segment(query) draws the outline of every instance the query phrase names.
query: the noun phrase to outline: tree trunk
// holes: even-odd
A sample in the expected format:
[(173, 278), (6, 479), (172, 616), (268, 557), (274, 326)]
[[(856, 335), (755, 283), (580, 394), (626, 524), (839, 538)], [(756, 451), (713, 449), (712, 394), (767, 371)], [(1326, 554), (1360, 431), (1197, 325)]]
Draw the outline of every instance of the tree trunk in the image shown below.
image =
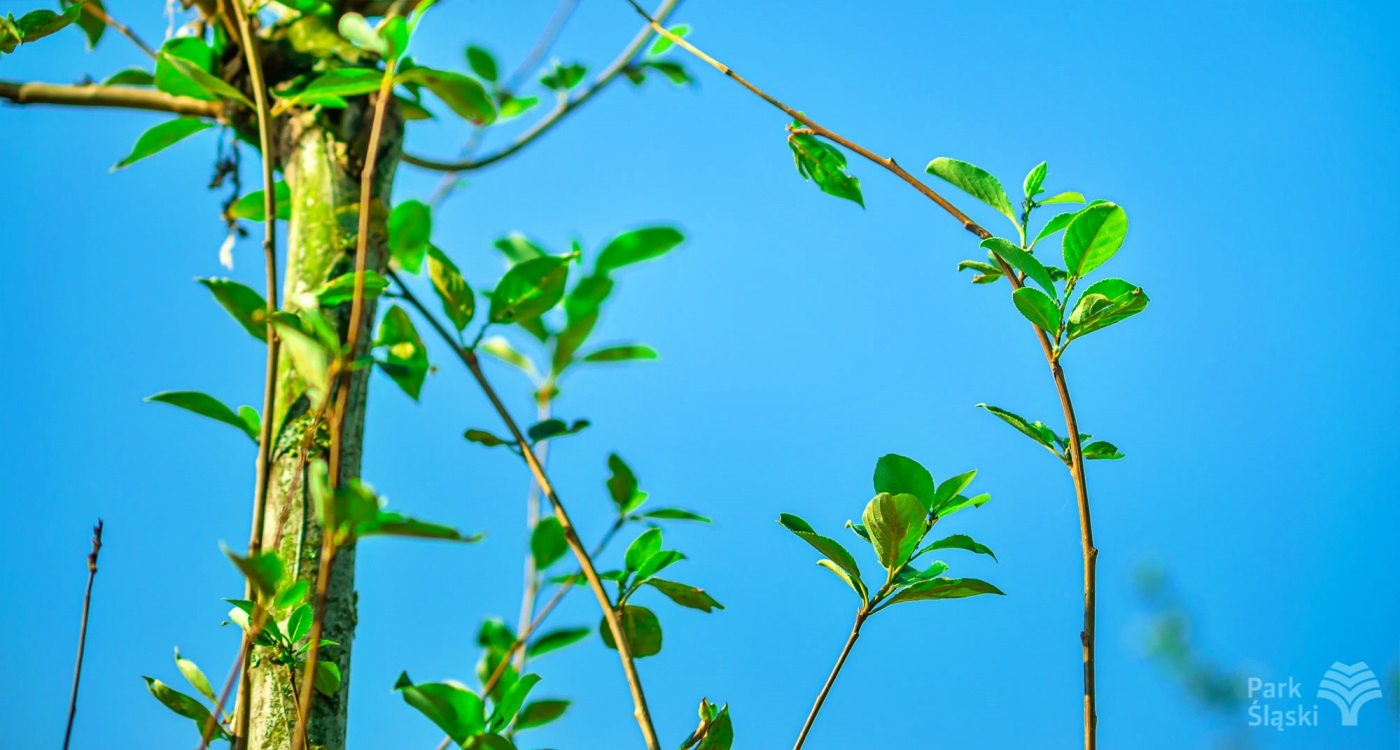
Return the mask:
[[(360, 186), (372, 114), (371, 97), (353, 100), (347, 109), (293, 114), (284, 120), (279, 140), (282, 169), (291, 195), (292, 215), (288, 228), (283, 309), (295, 311), (306, 302), (304, 295), (329, 279), (354, 271)], [(264, 548), (271, 549), (283, 513), (288, 515), (278, 554), (286, 569), (315, 589), (322, 535), (310, 508), (301, 447), (312, 420), (302, 384), (284, 351), (279, 363), (273, 462), (266, 513), (261, 535)], [(347, 546), (338, 552), (331, 573), (323, 637), (340, 645), (322, 649), (320, 659), (338, 662), (343, 682), (333, 698), (317, 694), (312, 704), (306, 748), (345, 749), (350, 679), (350, 656), (357, 616), (354, 577), (355, 549)], [(296, 727), (297, 706), (289, 667), (272, 662), (270, 650), (258, 646), (253, 652), (248, 673), (250, 715), (246, 750), (287, 750)], [(386, 118), (374, 178), (367, 269), (383, 272), (387, 264), (386, 223), (388, 199), (402, 144), (402, 121), (392, 104)], [(355, 372), (345, 415), (340, 483), (359, 476), (369, 367)], [(369, 354), (377, 304), (366, 299), (355, 360)], [(349, 302), (327, 312), (345, 341), (350, 313)], [(313, 439), (311, 457), (325, 455), (329, 443), (324, 424)]]

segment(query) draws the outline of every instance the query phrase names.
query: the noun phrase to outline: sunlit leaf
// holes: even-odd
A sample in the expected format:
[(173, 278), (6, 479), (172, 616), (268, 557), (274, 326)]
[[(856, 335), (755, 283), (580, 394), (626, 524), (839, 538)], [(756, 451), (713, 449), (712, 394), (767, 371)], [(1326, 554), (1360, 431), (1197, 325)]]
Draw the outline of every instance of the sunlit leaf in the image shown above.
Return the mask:
[(186, 138), (213, 127), (213, 123), (193, 117), (180, 117), (157, 125), (144, 132), (138, 139), (131, 152), (112, 167), (113, 171), (121, 169), (161, 151)]
[(258, 431), (233, 410), (217, 399), (204, 393), (195, 391), (165, 391), (148, 397), (144, 400), (169, 404), (235, 427), (251, 438), (256, 443), (259, 438)]

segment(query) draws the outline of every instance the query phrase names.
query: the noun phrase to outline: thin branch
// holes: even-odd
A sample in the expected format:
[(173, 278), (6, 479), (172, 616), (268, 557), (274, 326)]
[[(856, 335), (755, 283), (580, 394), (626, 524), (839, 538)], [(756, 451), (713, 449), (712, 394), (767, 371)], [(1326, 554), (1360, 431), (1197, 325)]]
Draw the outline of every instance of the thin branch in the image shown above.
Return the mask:
[[(527, 550), (525, 557), (522, 598), (517, 628), (522, 630), (526, 628), (533, 618), (540, 584), (539, 573), (536, 569), (533, 552)], [(527, 530), (532, 533), (537, 527), (540, 515), (539, 487), (532, 477), (527, 499)], [(537, 423), (549, 419), (551, 403), (548, 398), (540, 397), (538, 402)], [(537, 455), (542, 465), (547, 464), (549, 444), (547, 440), (536, 443)], [(516, 670), (523, 673), (526, 660), (526, 655), (523, 650), (518, 653)]]
[(801, 749), (820, 711), (844, 664), (860, 634), (861, 627), (870, 613), (863, 607), (857, 614), (852, 630), (829, 676), (814, 703), (795, 743), (794, 750)]
[[(1077, 421), (1064, 374), (1047, 333), (1033, 325), (1056, 386), (1069, 434), (1071, 476), (1075, 487), (1080, 519), (1084, 575), (1084, 623), (1081, 635), (1084, 671), (1084, 722), (1086, 750), (1095, 750), (1097, 718), (1096, 707), (1095, 664), (1096, 562), (1098, 551), (1093, 542), (1091, 516)], [(935, 191), (902, 168), (891, 157), (881, 157), (868, 149), (826, 128), (762, 90), (719, 61), (664, 28), (633, 0), (626, 0), (636, 11), (647, 19), (652, 29), (718, 70), (763, 100), (804, 125), (815, 135), (825, 138), (844, 147), (891, 172), (932, 201), (954, 218), (967, 230), (981, 239), (990, 238), (991, 234)], [(994, 254), (997, 263), (1015, 291), (1024, 283), (1003, 257)]]
[(110, 16), (105, 9), (95, 3), (87, 3), (82, 11), (91, 15), (98, 20), (114, 29), (133, 43), (143, 52), (154, 60), (158, 60), (158, 54), (127, 26)]
[[(574, 96), (563, 100), (547, 115), (529, 128), (508, 145), (486, 156), (455, 161), (443, 161), (420, 157), (406, 153), (402, 156), (404, 162), (421, 168), (452, 173), (474, 170), (490, 165), (515, 153), (548, 131), (562, 119), (591, 98), (622, 72), (651, 37), (652, 32), (650, 26), (641, 30), (594, 82)], [(653, 15), (664, 21), (680, 0), (664, 0)]]
[[(560, 524), (568, 545), (578, 561), (583, 575), (598, 600), (618, 651), (634, 704), (634, 716), (642, 732), (648, 750), (659, 750), (660, 746), (646, 701), (642, 686), (620, 617), (596, 570), (589, 553), (584, 547), (569, 516), (526, 437), (485, 376), (474, 351), (458, 344), (435, 317), (428, 315), (427, 319), (467, 367), (520, 448), (522, 457), (551, 506)], [(392, 270), (389, 275), (399, 287), (405, 300), (421, 312), (426, 310)]]
[(87, 558), (89, 576), (85, 592), (80, 627), (80, 634), (63, 748), (68, 750), (76, 713), (80, 680), (82, 670), (92, 591), (97, 568), (98, 557), (102, 544), (103, 521), (99, 519), (93, 530), (92, 549)]
[(206, 101), (128, 86), (70, 85), (0, 81), (0, 99), (19, 105), (38, 104), (92, 107), (106, 107), (167, 112), (180, 115), (222, 119), (222, 108), (219, 103)]

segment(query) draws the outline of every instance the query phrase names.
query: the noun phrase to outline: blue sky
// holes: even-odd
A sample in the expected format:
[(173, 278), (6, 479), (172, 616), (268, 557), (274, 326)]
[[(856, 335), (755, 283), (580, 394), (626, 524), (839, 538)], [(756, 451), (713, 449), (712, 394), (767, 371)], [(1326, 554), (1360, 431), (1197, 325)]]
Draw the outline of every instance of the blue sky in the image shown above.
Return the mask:
[[(1391, 690), (1347, 730), (1324, 702), (1319, 729), (1249, 730), (1245, 714), (1206, 715), (1143, 654), (1149, 615), (1132, 588), (1136, 569), (1159, 564), (1188, 605), (1203, 655), (1240, 674), (1314, 685), (1331, 663), (1365, 661), (1388, 676), (1400, 661), (1399, 465), (1395, 450), (1397, 341), (1386, 270), (1396, 251), (1400, 57), (1395, 6), (1380, 3), (1148, 4), (805, 3), (691, 1), (678, 12), (698, 44), (817, 120), (913, 169), (940, 155), (976, 162), (1014, 186), (1035, 162), (1049, 161), (1048, 187), (1117, 200), (1130, 214), (1129, 242), (1105, 270), (1143, 285), (1153, 301), (1141, 317), (1079, 343), (1064, 361), (1085, 430), (1116, 442), (1129, 458), (1090, 465), (1100, 566), (1100, 733), (1105, 747), (1206, 748), (1222, 736), (1245, 735), (1256, 748), (1394, 748), (1400, 738)], [(979, 256), (974, 239), (911, 189), (869, 164), (853, 161), (868, 209), (823, 195), (796, 175), (783, 140), (784, 116), (689, 59), (698, 89), (617, 84), (506, 165), (476, 173), (439, 215), (434, 238), (478, 285), (501, 272), (490, 240), (519, 229), (560, 250), (576, 235), (591, 249), (626, 227), (674, 221), (690, 240), (664, 261), (626, 271), (599, 337), (655, 345), (661, 362), (580, 373), (567, 383), (558, 413), (595, 424), (552, 454), (552, 473), (588, 537), (607, 523), (606, 455), (621, 452), (656, 500), (712, 514), (714, 527), (676, 528), (666, 539), (689, 555), (674, 577), (706, 588), (727, 607), (709, 616), (653, 601), (666, 626), (664, 652), (639, 664), (665, 745), (684, 739), (701, 696), (732, 703), (740, 749), (790, 744), (849, 629), (854, 600), (775, 519), (794, 511), (837, 538), (868, 501), (875, 458), (902, 452), (944, 477), (975, 467), (992, 503), (946, 522), (996, 549), (1001, 562), (947, 554), (954, 573), (992, 579), (1008, 596), (897, 607), (870, 622), (806, 747), (1072, 747), (1079, 740), (1079, 538), (1069, 479), (1051, 457), (973, 405), (985, 401), (1054, 423), (1059, 408), (1036, 344), (1002, 288), (972, 287), (955, 263)], [(0, 298), (2, 466), (11, 520), (0, 533), (0, 594), (11, 608), (0, 624), (0, 722), (12, 747), (54, 747), (62, 734), (91, 522), (107, 521), (74, 746), (188, 747), (193, 732), (144, 693), (142, 673), (177, 683), (173, 646), (221, 680), (236, 650), (237, 633), (218, 625), (241, 584), (217, 545), (246, 540), (253, 448), (234, 431), (140, 399), (163, 389), (201, 389), (235, 404), (259, 402), (262, 353), (191, 278), (219, 274), (219, 193), (207, 192), (215, 139), (202, 136), (118, 174), (107, 170), (159, 115), (3, 107), (0, 206), (11, 279)], [(490, 534), (476, 547), (373, 540), (361, 546), (350, 747), (433, 747), (440, 733), (389, 691), (396, 676), (470, 679), (480, 618), (517, 612), (527, 472), (516, 460), (464, 443), (462, 429), (499, 425), (461, 369), (429, 341), (437, 372), (415, 405), (380, 375), (373, 380), (364, 474), (399, 510)], [(576, 699), (566, 721), (522, 737), (521, 747), (632, 747), (639, 741), (616, 658), (596, 640), (538, 661), (539, 694)], [(414, 44), (419, 61), (451, 68), (469, 40), (517, 61), (551, 13), (550, 1), (446, 3)], [(68, 31), (3, 59), (0, 78), (65, 82), (143, 62), (114, 36), (91, 56)], [(622, 1), (584, 3), (556, 49), (560, 57), (604, 65), (640, 25)], [(448, 156), (466, 133), (450, 123), (412, 126), (413, 151)], [(234, 276), (261, 287), (259, 252), (251, 240), (236, 248)], [(438, 176), (403, 168), (395, 198), (427, 197)], [(573, 594), (552, 622), (595, 624), (596, 603)], [(493, 366), (493, 377), (523, 414), (529, 390), (515, 373)], [(165, 24), (117, 1), (110, 10), (156, 40)], [(949, 194), (997, 232), (996, 213)]]

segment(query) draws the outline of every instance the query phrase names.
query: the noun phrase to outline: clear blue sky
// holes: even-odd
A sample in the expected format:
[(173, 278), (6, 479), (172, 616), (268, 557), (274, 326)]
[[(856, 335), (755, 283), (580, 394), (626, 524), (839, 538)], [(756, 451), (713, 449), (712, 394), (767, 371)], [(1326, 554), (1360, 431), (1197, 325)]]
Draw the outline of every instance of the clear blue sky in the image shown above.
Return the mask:
[[(1100, 692), (1103, 747), (1179, 749), (1242, 733), (1260, 748), (1396, 748), (1393, 682), (1347, 731), (1323, 702), (1320, 729), (1248, 730), (1244, 713), (1207, 717), (1142, 653), (1148, 614), (1132, 590), (1135, 569), (1161, 564), (1191, 609), (1202, 654), (1244, 674), (1313, 685), (1332, 662), (1364, 662), (1389, 675), (1400, 660), (1400, 466), (1395, 445), (1397, 344), (1388, 269), (1397, 255), (1400, 101), (1396, 6), (1382, 3), (806, 3), (689, 1), (679, 10), (700, 45), (818, 120), (914, 168), (941, 154), (979, 163), (1013, 186), (1036, 161), (1049, 160), (1049, 186), (1112, 199), (1128, 208), (1132, 231), (1110, 271), (1144, 285), (1153, 301), (1146, 315), (1082, 342), (1065, 360), (1086, 430), (1117, 442), (1129, 458), (1090, 466), (1100, 558)], [(699, 89), (615, 86), (507, 165), (475, 174), (439, 218), (436, 239), (480, 285), (500, 272), (489, 241), (519, 229), (561, 249), (575, 233), (591, 248), (624, 227), (667, 220), (685, 227), (691, 240), (665, 261), (626, 272), (601, 336), (656, 346), (661, 362), (575, 375), (558, 408), (595, 424), (551, 457), (563, 495), (591, 537), (606, 522), (605, 455), (622, 452), (655, 499), (714, 515), (714, 527), (679, 529), (667, 539), (690, 555), (675, 576), (710, 590), (728, 609), (708, 616), (656, 601), (666, 625), (665, 651), (640, 665), (666, 746), (685, 738), (700, 696), (732, 703), (740, 749), (788, 746), (849, 629), (853, 599), (775, 519), (790, 510), (837, 537), (868, 500), (875, 458), (900, 451), (946, 476), (977, 466), (992, 503), (948, 521), (997, 550), (1001, 563), (948, 554), (954, 572), (992, 579), (1009, 596), (896, 607), (869, 624), (807, 747), (1071, 748), (1079, 741), (1079, 540), (1069, 481), (1052, 458), (977, 408), (983, 400), (1051, 421), (1058, 410), (1039, 350), (1001, 288), (972, 287), (954, 264), (978, 255), (973, 239), (911, 189), (858, 161), (868, 210), (823, 195), (796, 175), (783, 140), (784, 116), (690, 60)], [(236, 404), (259, 400), (262, 352), (190, 279), (220, 274), (218, 194), (207, 192), (215, 139), (206, 135), (116, 175), (107, 170), (159, 115), (0, 107), (0, 213), (9, 280), (0, 296), (0, 409), (9, 521), (1, 532), (0, 721), (8, 748), (56, 747), (62, 735), (91, 522), (107, 520), (75, 746), (189, 747), (192, 731), (145, 694), (142, 673), (178, 683), (173, 646), (222, 679), (238, 637), (218, 624), (241, 584), (217, 545), (247, 539), (253, 448), (234, 431), (140, 399), (163, 389), (202, 389)], [(389, 691), (400, 669), (422, 680), (471, 677), (479, 618), (517, 612), (526, 470), (515, 460), (464, 443), (464, 427), (498, 427), (482, 398), (440, 347), (431, 348), (439, 370), (416, 405), (376, 374), (363, 473), (402, 510), (491, 535), (476, 547), (376, 540), (361, 546), (350, 747), (433, 747), (440, 733)], [(567, 720), (522, 738), (522, 747), (635, 747), (639, 741), (616, 659), (596, 640), (538, 662), (541, 694), (575, 698)], [(483, 42), (512, 62), (529, 47), (553, 3), (448, 2), (414, 50), (425, 64), (460, 65), (463, 42)], [(70, 81), (144, 61), (114, 36), (90, 57), (68, 31), (0, 62), (3, 79)], [(639, 27), (621, 0), (584, 3), (556, 50), (597, 68)], [(414, 125), (410, 140), (418, 152), (450, 155), (465, 133), (457, 125)], [(164, 32), (153, 6), (113, 1), (111, 11), (155, 39)], [(438, 177), (405, 167), (395, 197), (427, 197)], [(237, 247), (235, 277), (262, 286), (255, 242)], [(595, 602), (573, 595), (553, 622), (594, 624)], [(500, 367), (492, 371), (520, 411), (528, 409), (524, 381)]]

